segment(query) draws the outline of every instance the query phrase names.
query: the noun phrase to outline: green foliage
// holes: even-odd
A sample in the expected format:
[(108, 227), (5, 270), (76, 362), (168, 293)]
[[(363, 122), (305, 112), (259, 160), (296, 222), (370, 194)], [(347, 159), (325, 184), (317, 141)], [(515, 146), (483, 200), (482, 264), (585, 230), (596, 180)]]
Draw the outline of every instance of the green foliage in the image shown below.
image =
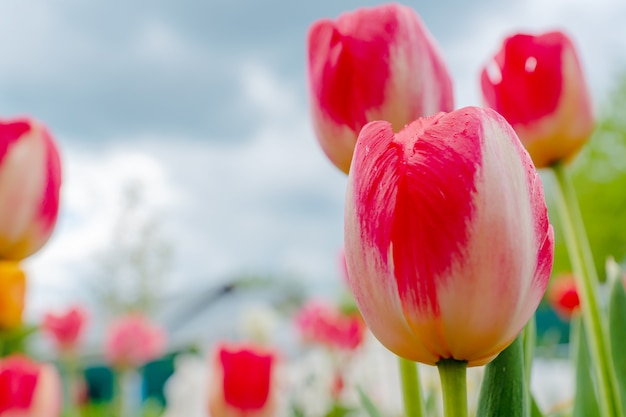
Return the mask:
[[(109, 403), (99, 402), (95, 403), (91, 402), (81, 407), (79, 415), (81, 417), (120, 417), (114, 413), (110, 404)], [(135, 417), (158, 417), (162, 415), (164, 410), (159, 402), (148, 399), (143, 403), (140, 415)], [(62, 414), (61, 417), (76, 417), (76, 415), (71, 415), (67, 414)]]
[(526, 385), (525, 381), (523, 340), (523, 336), (519, 335), (512, 344), (503, 351), (491, 362), (486, 367), (480, 393), (477, 417), (526, 417), (527, 412)]
[(21, 326), (14, 329), (0, 330), (0, 358), (15, 353), (26, 353), (26, 346), (28, 337), (33, 334), (38, 330), (37, 326), (23, 324)]
[(572, 321), (572, 333), (570, 339), (574, 348), (572, 354), (576, 375), (576, 381), (574, 401), (574, 410), (573, 417), (592, 417), (600, 415), (599, 405), (595, 393), (592, 375), (589, 349), (587, 343), (587, 337), (580, 317), (574, 317)]
[(379, 411), (369, 397), (363, 390), (359, 385), (357, 388), (361, 404), (367, 413), (368, 417), (382, 417)]
[(626, 293), (624, 289), (624, 283), (621, 278), (621, 270), (618, 277), (612, 277), (608, 308), (609, 316), (609, 330), (610, 344), (614, 368), (620, 394), (622, 409), (626, 408)]
[(531, 398), (530, 405), (530, 416), (533, 417), (544, 417), (533, 395), (531, 393), (530, 396), (530, 400)]
[[(604, 263), (609, 255), (622, 260), (626, 255), (626, 191), (626, 117), (626, 72), (619, 79), (599, 117), (595, 131), (590, 141), (570, 166), (582, 214), (594, 257), (595, 265), (601, 280), (605, 280)], [(550, 213), (551, 223), (555, 226), (556, 239), (554, 272), (558, 273), (571, 271), (567, 254), (560, 230), (560, 224), (551, 195), (554, 188), (554, 178), (544, 171), (543, 176)]]
[(347, 417), (353, 415), (357, 410), (345, 406), (340, 403), (336, 402), (335, 402), (329, 411), (325, 416), (326, 417)]

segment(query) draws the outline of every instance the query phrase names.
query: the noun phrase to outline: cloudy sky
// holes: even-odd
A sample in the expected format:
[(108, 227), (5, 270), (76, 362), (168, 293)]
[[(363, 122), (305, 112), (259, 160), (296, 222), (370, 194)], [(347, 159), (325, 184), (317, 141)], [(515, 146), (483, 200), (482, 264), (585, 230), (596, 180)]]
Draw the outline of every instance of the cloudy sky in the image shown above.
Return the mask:
[[(315, 19), (337, 16), (340, 12), (379, 3), (375, 1), (316, 1), (166, 0), (106, 1), (64, 0), (3, 0), (0, 5), (0, 115), (5, 118), (28, 113), (48, 125), (62, 149), (64, 168), (62, 211), (55, 234), (47, 246), (25, 263), (31, 278), (29, 314), (65, 303), (93, 276), (95, 254), (112, 243), (112, 227), (119, 211), (122, 186), (130, 181), (143, 183), (147, 210), (159, 218), (162, 231), (174, 248), (173, 279), (183, 288), (206, 286), (240, 273), (292, 274), (317, 289), (331, 287), (338, 281), (337, 252), (342, 245), (343, 196), (346, 179), (324, 157), (313, 136), (308, 114), (305, 74), (305, 40), (308, 27)], [(457, 106), (480, 104), (477, 79), (480, 68), (496, 50), (504, 36), (516, 31), (566, 30), (578, 45), (597, 105), (602, 103), (626, 57), (626, 4), (619, 0), (550, 0), (474, 1), (451, 0), (404, 2), (415, 8), (438, 41), (454, 79)]]

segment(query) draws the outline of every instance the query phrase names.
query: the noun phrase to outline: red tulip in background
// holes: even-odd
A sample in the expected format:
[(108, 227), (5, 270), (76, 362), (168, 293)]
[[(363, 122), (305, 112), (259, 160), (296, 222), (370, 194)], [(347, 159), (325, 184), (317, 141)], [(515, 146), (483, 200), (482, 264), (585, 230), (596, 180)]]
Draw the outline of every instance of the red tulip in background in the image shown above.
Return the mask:
[(84, 309), (80, 306), (73, 306), (66, 311), (59, 313), (49, 312), (45, 314), (42, 325), (43, 331), (48, 334), (55, 343), (60, 351), (66, 352), (75, 350), (85, 327), (87, 315)]
[(60, 161), (56, 145), (45, 127), (29, 119), (18, 119), (9, 121), (0, 121), (0, 259), (20, 260), (32, 254), (42, 247), (51, 235), (57, 219), (61, 178), (61, 170)]
[(580, 307), (580, 301), (576, 285), (575, 277), (570, 274), (563, 274), (552, 279), (547, 293), (547, 298), (550, 304), (557, 313), (565, 320), (569, 320), (572, 316)]
[(529, 156), (509, 124), (493, 110), (469, 107), (417, 120), (396, 134), (388, 122), (374, 122), (365, 126), (359, 136), (349, 177), (345, 213), (345, 246), (350, 284), (361, 312), (370, 330), (388, 349), (404, 358), (433, 365), (444, 357), (468, 362), (469, 366), (485, 364), (511, 343), (535, 311), (545, 291), (553, 261), (553, 230), (548, 220), (542, 184)]
[(156, 359), (162, 355), (165, 349), (166, 337), (164, 330), (151, 322), (146, 318), (139, 314), (131, 314), (120, 318), (111, 325), (108, 330), (105, 342), (105, 356), (108, 362), (117, 368), (122, 369), (135, 368), (143, 365), (148, 362)]
[(572, 41), (563, 32), (551, 32), (536, 36), (525, 34), (517, 34), (505, 39), (501, 49), (483, 70), (481, 76), (482, 91), (486, 103), (506, 118), (513, 127), (528, 150), (537, 168), (547, 167), (553, 163), (572, 158), (590, 137), (594, 126), (591, 100), (582, 70)]
[(14, 355), (0, 359), (0, 417), (60, 417), (62, 399), (61, 384), (59, 376), (53, 365), (37, 363), (24, 356)]
[(276, 359), (275, 354), (267, 349), (247, 344), (239, 344), (235, 345), (221, 344), (216, 349), (213, 360), (212, 375), (209, 398), (209, 409), (211, 417), (267, 417), (274, 416), (276, 411), (273, 377), (273, 369)]
[(359, 314), (348, 314), (344, 313), (338, 308), (320, 301), (312, 301), (303, 307), (298, 313), (295, 318), (295, 322), (304, 341), (311, 343), (317, 343), (332, 348), (352, 350), (361, 345), (364, 339), (365, 331), (366, 327)]
[(397, 4), (389, 4), (342, 14), (337, 20), (323, 19), (312, 24), (308, 36), (308, 74), (313, 123), (319, 141), (328, 158), (341, 170), (348, 173), (357, 136), (363, 125), (374, 120), (388, 120), (396, 132), (418, 117), (453, 110), (452, 82), (434, 40), (413, 9)]

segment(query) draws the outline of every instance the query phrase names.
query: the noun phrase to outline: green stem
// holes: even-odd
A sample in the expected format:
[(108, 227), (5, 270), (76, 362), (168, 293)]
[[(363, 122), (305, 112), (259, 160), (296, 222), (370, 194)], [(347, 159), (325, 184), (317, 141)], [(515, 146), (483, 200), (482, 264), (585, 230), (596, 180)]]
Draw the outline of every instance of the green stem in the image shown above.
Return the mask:
[(123, 417), (124, 403), (124, 395), (125, 395), (123, 387), (124, 383), (124, 371), (118, 369), (114, 371), (113, 386), (112, 411), (111, 413), (112, 417)]
[(621, 416), (620, 405), (617, 401), (615, 376), (612, 371), (611, 361), (608, 354), (607, 331), (603, 326), (604, 321), (598, 302), (598, 279), (589, 243), (587, 238), (573, 185), (564, 167), (560, 162), (551, 167), (557, 180), (558, 185), (556, 194), (557, 207), (563, 228), (563, 232), (570, 260), (575, 277), (581, 302), (581, 311), (584, 325), (587, 332), (590, 356), (595, 369), (599, 401), (602, 416), (613, 417)]
[(444, 409), (444, 417), (468, 417), (466, 377), (467, 362), (463, 361), (459, 361), (452, 359), (441, 359), (437, 364), (441, 380)]
[(419, 376), (417, 363), (398, 356), (402, 385), (405, 414), (406, 417), (420, 417), (424, 416), (422, 399), (419, 381)]
[(80, 381), (79, 370), (74, 353), (72, 352), (63, 352), (61, 358), (64, 369), (64, 375), (65, 377), (63, 382), (65, 386), (64, 394), (64, 414), (68, 417), (75, 417), (80, 416), (80, 414), (76, 400), (76, 396), (78, 385)]

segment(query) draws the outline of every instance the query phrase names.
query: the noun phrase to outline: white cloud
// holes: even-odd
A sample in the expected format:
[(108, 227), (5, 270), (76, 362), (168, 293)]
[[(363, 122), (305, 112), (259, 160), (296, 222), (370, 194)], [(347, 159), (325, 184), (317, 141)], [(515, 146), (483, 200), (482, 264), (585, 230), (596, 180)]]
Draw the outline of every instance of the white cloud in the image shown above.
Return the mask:
[[(335, 257), (342, 241), (343, 196), (346, 178), (326, 160), (313, 135), (306, 109), (301, 107), (292, 87), (283, 84), (263, 63), (252, 63), (241, 71), (241, 82), (249, 102), (249, 111), (262, 113), (263, 126), (244, 144), (218, 145), (214, 142), (172, 137), (139, 137), (114, 140), (116, 147), (102, 151), (65, 149), (65, 169), (61, 218), (53, 238), (45, 248), (27, 263), (33, 279), (32, 309), (34, 317), (48, 306), (69, 299), (72, 287), (91, 277), (79, 275), (93, 266), (96, 253), (111, 244), (112, 230), (120, 206), (122, 186), (131, 180), (145, 184), (145, 200), (153, 211), (162, 212), (163, 228), (174, 247), (175, 263), (174, 275), (180, 289), (190, 285), (205, 286), (236, 273), (296, 273), (298, 277), (331, 286), (340, 281)], [(55, 288), (58, 292), (51, 296), (50, 288)]]

